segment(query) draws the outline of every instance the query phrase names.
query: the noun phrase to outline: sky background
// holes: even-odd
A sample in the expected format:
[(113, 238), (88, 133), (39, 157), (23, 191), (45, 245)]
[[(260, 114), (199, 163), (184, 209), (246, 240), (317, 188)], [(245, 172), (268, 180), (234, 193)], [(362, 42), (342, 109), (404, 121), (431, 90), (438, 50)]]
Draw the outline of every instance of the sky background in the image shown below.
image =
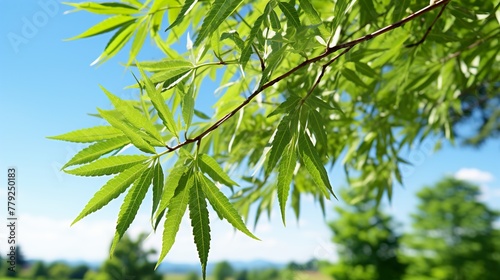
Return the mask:
[[(75, 41), (62, 41), (84, 31), (105, 17), (80, 12), (64, 14), (69, 8), (55, 0), (21, 1), (0, 1), (0, 105), (0, 180), (2, 184), (0, 195), (0, 220), (7, 225), (6, 194), (7, 168), (14, 165), (18, 171), (17, 213), (19, 217), (17, 239), (28, 259), (101, 261), (107, 257), (123, 195), (102, 209), (70, 227), (72, 221), (93, 195), (109, 178), (92, 178), (71, 176), (60, 171), (61, 166), (85, 145), (51, 140), (45, 137), (102, 124), (100, 120), (86, 114), (96, 112), (96, 108), (110, 108), (110, 103), (99, 88), (100, 84), (123, 99), (132, 99), (138, 92), (123, 87), (135, 83), (132, 75), (119, 64), (127, 59), (128, 48), (106, 63), (98, 67), (90, 65), (100, 54), (110, 36), (106, 35)], [(256, 241), (234, 231), (230, 225), (211, 215), (212, 240), (209, 261), (263, 259), (277, 262), (306, 261), (312, 258), (335, 260), (335, 247), (330, 243), (331, 235), (326, 222), (334, 218), (333, 205), (340, 202), (327, 203), (327, 214), (324, 218), (318, 205), (309, 197), (303, 201), (301, 218), (297, 223), (290, 208), (287, 213), (287, 228), (282, 225), (278, 209), (274, 209), (270, 222), (264, 216), (254, 232), (263, 241)], [(392, 204), (385, 207), (406, 229), (411, 225), (409, 215), (416, 207), (415, 193), (426, 185), (431, 185), (447, 175), (475, 182), (481, 186), (481, 199), (494, 208), (500, 210), (500, 141), (489, 141), (480, 149), (456, 147), (444, 143), (442, 150), (432, 153), (436, 139), (429, 139), (404, 155), (414, 165), (403, 170), (405, 185), (395, 187)], [(173, 248), (165, 260), (172, 262), (199, 262), (192, 238), (191, 229), (186, 215)], [(150, 204), (148, 195), (129, 231), (134, 238), (141, 232), (151, 232), (149, 222)], [(210, 115), (215, 85), (208, 85), (200, 95), (196, 107)], [(163, 58), (148, 39), (138, 59), (147, 60)], [(344, 175), (336, 167), (330, 175), (335, 190), (345, 186)], [(161, 245), (161, 228), (158, 234), (150, 234), (146, 246), (159, 249)], [(6, 254), (6, 226), (0, 226), (0, 254)]]

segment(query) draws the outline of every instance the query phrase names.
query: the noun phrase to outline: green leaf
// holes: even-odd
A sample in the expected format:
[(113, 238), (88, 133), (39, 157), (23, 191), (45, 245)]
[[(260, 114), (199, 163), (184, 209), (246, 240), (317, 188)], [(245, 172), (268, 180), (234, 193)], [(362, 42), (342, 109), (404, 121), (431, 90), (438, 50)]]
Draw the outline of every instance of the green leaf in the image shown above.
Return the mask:
[(134, 21), (133, 22), (129, 22), (123, 25), (112, 37), (108, 42), (102, 54), (93, 62), (92, 62), (91, 66), (98, 63), (102, 63), (113, 57), (115, 55), (122, 49), (132, 36), (137, 27), (138, 23)]
[(62, 169), (66, 168), (66, 167), (78, 164), (82, 164), (90, 162), (114, 150), (119, 149), (126, 145), (130, 143), (130, 140), (125, 136), (119, 136), (121, 137), (116, 137), (108, 140), (104, 140), (91, 145), (85, 148), (80, 151), (63, 166)]
[(158, 146), (164, 146), (165, 144), (160, 134), (156, 128), (150, 120), (143, 114), (139, 111), (132, 105), (130, 103), (123, 100), (114, 95), (101, 86), (101, 88), (107, 96), (117, 110), (131, 125), (135, 127), (140, 131), (145, 130), (149, 135), (153, 137), (153, 145)]
[(189, 178), (185, 185), (181, 185), (177, 189), (175, 194), (172, 198), (170, 202), (168, 207), (168, 211), (166, 215), (164, 226), (162, 249), (156, 267), (157, 268), (161, 262), (163, 260), (170, 250), (175, 241), (175, 238), (188, 205), (190, 189), (194, 186), (194, 176), (192, 172), (189, 172)]
[(301, 25), (298, 12), (297, 11), (294, 7), (294, 6), (289, 3), (280, 1), (278, 4), (279, 7), (286, 17), (289, 23), (296, 28), (300, 28)]
[(107, 204), (112, 200), (116, 198), (128, 188), (143, 172), (147, 166), (144, 164), (136, 164), (117, 175), (111, 179), (98, 191), (94, 195), (74, 221), (73, 221), (71, 225), (75, 224), (77, 222), (86, 216), (100, 209)]
[(141, 68), (139, 67), (141, 74), (145, 84), (147, 94), (150, 98), (153, 105), (157, 111), (160, 118), (162, 119), (163, 123), (168, 130), (176, 136), (178, 137), (178, 133), (175, 121), (172, 113), (166, 104), (161, 94), (155, 87), (153, 83), (147, 76)]
[(326, 129), (324, 126), (325, 122), (324, 118), (321, 116), (319, 112), (314, 109), (310, 109), (308, 115), (308, 120), (309, 126), (308, 126), (317, 138), (317, 141), (325, 148), (328, 144)]
[(131, 65), (134, 60), (143, 46), (149, 30), (148, 25), (148, 21), (142, 21), (137, 28), (136, 34), (131, 47), (129, 57), (127, 64), (127, 66)]
[(280, 20), (277, 14), (274, 10), (271, 10), (270, 15), (269, 13), (269, 18), (271, 25), (271, 27), (275, 30), (280, 30), (281, 28)]
[(319, 14), (313, 6), (309, 0), (299, 0), (300, 4), (300, 6), (304, 11), (306, 15), (306, 17), (312, 25), (317, 26), (318, 26), (320, 33), (323, 38), (324, 39), (329, 38), (330, 34), (327, 30)]
[(212, 5), (210, 10), (207, 15), (204, 19), (200, 30), (194, 44), (195, 46), (199, 46), (202, 41), (206, 38), (210, 36), (224, 21), (230, 15), (234, 12), (243, 1), (244, 0), (215, 0)]
[(79, 3), (72, 3), (64, 2), (62, 3), (74, 7), (78, 10), (84, 10), (92, 13), (99, 14), (129, 14), (127, 15), (138, 13), (139, 11), (138, 9), (132, 6), (121, 3), (112, 2), (104, 3), (87, 2)]
[(244, 49), (244, 43), (242, 39), (240, 37), (237, 31), (231, 31), (229, 32), (225, 32), (221, 34), (220, 40), (222, 41), (226, 39), (228, 39), (232, 40), (239, 49), (242, 50)]
[(205, 198), (199, 179), (195, 178), (194, 182), (194, 186), (190, 189), (189, 206), (189, 216), (190, 216), (194, 239), (197, 249), (202, 268), (202, 276), (204, 280), (206, 277), (206, 268), (210, 246), (210, 238), (209, 215)]
[(282, 155), (284, 150), (287, 145), (291, 140), (290, 125), (290, 121), (288, 117), (284, 117), (281, 121), (277, 128), (277, 130), (271, 145), (272, 146), (269, 152), (269, 155), (265, 171), (268, 174), (273, 170)]
[(51, 136), (46, 138), (57, 140), (67, 141), (71, 142), (84, 143), (95, 142), (97, 141), (110, 139), (124, 135), (122, 131), (118, 129), (111, 126), (97, 126), (95, 127), (87, 128), (74, 131), (56, 136)]
[(80, 34), (76, 36), (70, 38), (65, 40), (74, 40), (98, 35), (109, 32), (117, 28), (125, 26), (135, 21), (135, 18), (130, 16), (118, 15), (119, 16), (110, 17), (102, 21)]
[(153, 72), (170, 71), (178, 69), (182, 69), (186, 71), (187, 71), (193, 68), (194, 66), (191, 62), (183, 60), (161, 59), (163, 60), (155, 61), (149, 61), (139, 62), (138, 65), (143, 70)]
[(265, 62), (266, 62), (266, 67), (262, 73), (262, 77), (260, 82), (260, 86), (263, 86), (266, 82), (270, 80), (271, 77), (273, 72), (281, 62), (285, 54), (285, 52), (287, 48), (286, 44), (285, 46), (281, 47), (277, 50), (273, 51), (269, 56)]
[(151, 218), (152, 218), (158, 207), (162, 196), (164, 184), (164, 176), (162, 167), (159, 161), (155, 164), (154, 169), (154, 173), (152, 185), (153, 185), (152, 194), (153, 192), (152, 199), (152, 213)]
[(244, 233), (250, 237), (255, 239), (260, 240), (249, 231), (243, 221), (241, 217), (225, 195), (219, 190), (215, 184), (203, 175), (201, 175), (201, 180), (204, 192), (210, 203), (217, 212), (237, 229)]
[(242, 66), (243, 70), (244, 69), (249, 60), (251, 55), (253, 51), (252, 48), (253, 42), (260, 30), (262, 24), (265, 17), (265, 15), (260, 15), (257, 19), (254, 24), (246, 41), (247, 42), (244, 49), (243, 50), (240, 58), (240, 62)]
[(366, 88), (368, 87), (360, 77), (353, 71), (347, 68), (343, 68), (341, 71), (343, 77), (350, 81), (354, 84), (356, 85), (360, 85)]
[(358, 72), (368, 77), (373, 78), (377, 78), (378, 74), (376, 71), (371, 68), (368, 64), (361, 62), (355, 62), (355, 67)]
[(182, 186), (186, 184), (188, 180), (188, 175), (186, 167), (176, 164), (166, 179), (162, 194), (160, 201), (159, 207), (158, 207), (155, 215), (154, 220), (159, 220), (161, 212), (163, 212), (167, 207), (175, 193), (176, 189), (181, 185)]
[(230, 187), (233, 186), (238, 186), (238, 184), (229, 177), (219, 165), (215, 159), (206, 154), (200, 154), (199, 157), (200, 161), (198, 163), (201, 170), (208, 175), (214, 180), (219, 182), (225, 185)]
[(316, 184), (320, 189), (324, 196), (329, 199), (330, 193), (336, 198), (335, 194), (333, 192), (327, 173), (321, 160), (315, 148), (311, 142), (306, 134), (302, 134), (299, 139), (299, 152), (303, 163), (306, 168)]
[(282, 216), (283, 224), (286, 225), (285, 215), (285, 211), (286, 203), (288, 198), (291, 182), (292, 184), (293, 175), (297, 160), (296, 155), (295, 149), (293, 148), (294, 144), (290, 144), (285, 150), (280, 162), (277, 181), (278, 197), (279, 202)]
[(113, 254), (116, 244), (120, 240), (135, 218), (139, 208), (142, 203), (151, 184), (154, 173), (154, 167), (149, 167), (134, 183), (132, 187), (128, 192), (121, 207), (118, 215), (118, 219), (117, 223), (115, 236), (113, 240), (111, 245), (110, 254)]
[(198, 1), (199, 0), (186, 0), (180, 12), (177, 17), (170, 25), (165, 31), (165, 32), (179, 24), (180, 24), (185, 17), (191, 10)]
[(195, 93), (194, 88), (195, 87), (194, 83), (190, 85), (189, 84), (189, 88), (186, 93), (183, 94), (181, 106), (182, 114), (186, 128), (185, 129), (187, 132), (191, 124), (194, 114), (194, 107), (195, 103), (194, 96)]
[(119, 129), (131, 140), (132, 144), (142, 151), (153, 154), (155, 153), (155, 149), (139, 134), (123, 120), (116, 117), (112, 112), (98, 109), (99, 114), (107, 121), (113, 126)]
[(301, 99), (301, 98), (295, 95), (291, 95), (272, 112), (266, 117), (268, 118), (274, 116), (278, 114), (289, 113), (291, 113), (293, 108), (298, 104)]
[(74, 169), (69, 170), (65, 170), (66, 173), (74, 175), (83, 176), (98, 176), (109, 175), (119, 173), (135, 165), (145, 161), (150, 158), (142, 155), (119, 155), (106, 158), (99, 159), (90, 163)]

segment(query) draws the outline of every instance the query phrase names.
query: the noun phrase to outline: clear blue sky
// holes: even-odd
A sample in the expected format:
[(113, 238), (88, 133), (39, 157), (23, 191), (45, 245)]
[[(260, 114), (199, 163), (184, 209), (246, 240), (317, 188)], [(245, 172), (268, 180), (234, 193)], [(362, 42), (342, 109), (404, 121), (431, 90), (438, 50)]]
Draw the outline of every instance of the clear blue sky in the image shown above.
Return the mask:
[[(119, 64), (127, 59), (127, 51), (98, 67), (89, 66), (99, 55), (111, 35), (106, 35), (77, 41), (63, 42), (64, 38), (73, 37), (104, 17), (80, 13), (63, 14), (68, 8), (54, 0), (26, 1), (0, 1), (0, 82), (1, 86), (0, 159), (0, 180), (5, 183), (7, 166), (16, 166), (18, 170), (18, 211), (19, 219), (18, 238), (26, 257), (49, 260), (62, 259), (97, 261), (105, 258), (114, 229), (121, 198), (72, 227), (68, 226), (96, 190), (100, 188), (107, 178), (89, 178), (69, 176), (58, 170), (83, 145), (49, 140), (45, 137), (99, 124), (99, 120), (85, 114), (96, 112), (96, 107), (109, 108), (110, 104), (99, 88), (100, 84), (112, 92), (126, 99), (133, 98), (138, 92), (123, 89), (134, 82), (133, 77)], [(211, 220), (213, 241), (210, 261), (225, 259), (239, 260), (266, 259), (282, 262), (293, 260), (305, 261), (313, 257), (335, 259), (334, 247), (329, 241), (331, 236), (318, 206), (310, 198), (303, 202), (303, 214), (298, 226), (293, 221), (292, 211), (288, 212), (288, 227), (284, 228), (276, 208), (271, 223), (263, 218), (255, 233), (264, 241), (258, 242), (234, 232), (229, 225), (216, 219)], [(405, 225), (409, 224), (409, 214), (415, 207), (414, 193), (424, 185), (429, 185), (446, 175), (453, 175), (474, 180), (480, 184), (484, 191), (483, 199), (493, 206), (499, 209), (500, 193), (500, 169), (498, 164), (500, 141), (490, 141), (482, 149), (460, 148), (444, 145), (444, 149), (435, 154), (432, 153), (433, 140), (429, 140), (423, 147), (416, 147), (405, 156), (415, 165), (404, 173), (405, 187), (395, 187), (393, 203), (386, 209)], [(197, 262), (197, 253), (193, 244), (188, 221), (184, 221), (175, 246), (166, 260), (177, 262)], [(144, 205), (131, 228), (132, 235), (149, 230), (149, 205)], [(161, 55), (148, 40), (138, 60), (159, 59)], [(336, 190), (344, 185), (344, 177), (336, 168), (330, 175)], [(0, 193), (0, 219), (6, 220), (6, 192), (3, 186)], [(0, 227), (0, 253), (4, 254), (7, 243), (5, 227)], [(210, 97), (199, 101), (196, 106), (210, 113)], [(160, 233), (148, 239), (148, 246), (160, 248)], [(328, 206), (327, 220), (332, 218), (332, 202)]]

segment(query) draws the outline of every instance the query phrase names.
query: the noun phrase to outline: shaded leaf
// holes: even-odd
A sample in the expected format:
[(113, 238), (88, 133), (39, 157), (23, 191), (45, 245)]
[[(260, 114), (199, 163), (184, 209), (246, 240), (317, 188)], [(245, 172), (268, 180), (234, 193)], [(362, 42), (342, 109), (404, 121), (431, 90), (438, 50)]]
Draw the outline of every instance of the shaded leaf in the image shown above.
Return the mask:
[(162, 196), (164, 184), (164, 176), (162, 167), (159, 161), (155, 164), (154, 169), (154, 174), (152, 182), (153, 187), (152, 196), (152, 214), (151, 218), (152, 218), (158, 207)]
[(165, 31), (165, 32), (179, 24), (180, 24), (185, 17), (191, 10), (198, 1), (199, 0), (186, 0), (183, 5), (180, 12), (177, 17), (169, 26)]
[(178, 186), (182, 186), (186, 184), (189, 177), (189, 174), (185, 172), (187, 170), (185, 166), (178, 165), (176, 164), (167, 177), (164, 182), (164, 186), (162, 192), (160, 202), (155, 215), (153, 219), (157, 221), (155, 224), (161, 219), (161, 214), (167, 207), (170, 202), (171, 198), (173, 197)]
[(300, 28), (301, 25), (298, 12), (297, 11), (294, 7), (294, 6), (289, 3), (280, 1), (278, 4), (279, 7), (286, 17), (289, 23), (296, 28)]
[(168, 253), (175, 241), (175, 238), (188, 205), (189, 197), (190, 190), (194, 183), (194, 177), (192, 173), (193, 172), (189, 172), (189, 177), (185, 185), (180, 185), (180, 189), (178, 187), (174, 196), (171, 200), (168, 207), (168, 211), (165, 219), (163, 237), (162, 248), (156, 267), (157, 268), (158, 266)]
[(269, 174), (274, 168), (282, 155), (284, 150), (287, 145), (291, 140), (290, 125), (290, 121), (288, 117), (284, 117), (281, 121), (277, 128), (277, 130), (271, 145), (272, 145), (270, 150), (268, 159), (266, 167), (266, 173)]
[(194, 240), (197, 248), (198, 254), (202, 268), (202, 276), (204, 280), (206, 277), (206, 269), (210, 245), (210, 238), (209, 215), (205, 198), (201, 185), (198, 178), (195, 178), (194, 185), (190, 190), (189, 205), (189, 214), (193, 231)]
[(314, 181), (320, 189), (323, 194), (326, 198), (330, 198), (330, 193), (336, 198), (335, 194), (333, 192), (327, 173), (321, 160), (315, 148), (306, 134), (302, 134), (299, 139), (299, 152), (303, 163), (306, 168)]
[(286, 204), (288, 197), (293, 177), (293, 173), (296, 165), (296, 153), (293, 147), (295, 145), (291, 144), (285, 150), (280, 162), (278, 169), (279, 169), (278, 174), (277, 180), (278, 200), (280, 205), (282, 220), (284, 225), (286, 225), (285, 212)]
[(304, 10), (306, 17), (312, 25), (317, 26), (318, 26), (321, 35), (323, 39), (329, 38), (330, 34), (327, 30), (319, 14), (309, 0), (299, 0), (300, 4), (300, 8)]

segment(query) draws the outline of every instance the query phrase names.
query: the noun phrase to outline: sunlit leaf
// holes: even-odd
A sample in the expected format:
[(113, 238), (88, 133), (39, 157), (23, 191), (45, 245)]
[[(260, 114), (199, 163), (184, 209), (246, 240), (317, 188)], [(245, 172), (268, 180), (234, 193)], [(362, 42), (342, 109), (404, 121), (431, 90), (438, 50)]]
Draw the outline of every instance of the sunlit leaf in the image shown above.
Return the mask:
[(66, 173), (81, 176), (98, 176), (109, 175), (119, 173), (133, 166), (146, 161), (149, 157), (141, 155), (120, 155), (106, 158), (102, 158), (77, 168), (69, 170), (65, 170)]
[(80, 151), (67, 162), (62, 168), (63, 169), (69, 166), (87, 163), (92, 161), (110, 152), (121, 148), (126, 145), (130, 143), (130, 141), (127, 137), (123, 136), (113, 138), (106, 140), (100, 141), (85, 148)]
[(259, 240), (259, 239), (250, 232), (247, 228), (242, 219), (240, 215), (233, 206), (225, 195), (219, 190), (215, 184), (203, 175), (201, 175), (201, 180), (204, 192), (210, 203), (216, 210), (221, 215), (230, 223), (237, 229), (244, 233), (250, 237)]
[(135, 21), (134, 17), (122, 15), (116, 15), (118, 16), (110, 17), (93, 26), (84, 32), (76, 36), (72, 37), (66, 40), (72, 40), (90, 37), (102, 34), (127, 25)]
[(98, 111), (101, 116), (113, 126), (119, 129), (131, 140), (132, 144), (142, 151), (149, 153), (155, 153), (155, 148), (145, 140), (144, 140), (142, 136), (136, 132), (136, 130), (130, 126), (121, 119), (118, 119), (114, 114), (109, 111), (102, 110), (98, 108)]
[(128, 192), (121, 207), (118, 215), (118, 219), (117, 223), (115, 236), (113, 240), (111, 245), (110, 254), (113, 254), (116, 244), (120, 240), (135, 218), (139, 208), (146, 195), (154, 175), (154, 167), (149, 167), (134, 183), (132, 187)]
[(116, 198), (128, 188), (143, 172), (147, 166), (143, 164), (136, 164), (117, 175), (111, 179), (98, 191), (94, 195), (74, 221), (73, 220), (72, 225), (74, 224), (86, 216), (100, 209), (107, 204), (112, 200)]
[(64, 4), (75, 7), (78, 10), (84, 10), (92, 13), (99, 14), (119, 14), (128, 15), (138, 13), (139, 11), (137, 8), (126, 4), (115, 2), (100, 3), (90, 2), (74, 3), (64, 2)]
[(158, 113), (159, 117), (162, 119), (163, 123), (170, 132), (177, 136), (178, 136), (177, 126), (174, 120), (173, 115), (169, 108), (166, 104), (160, 92), (156, 89), (154, 85), (141, 68), (139, 68), (142, 77), (146, 88), (146, 91)]
[(51, 136), (46, 138), (52, 139), (73, 142), (84, 143), (93, 142), (97, 141), (110, 139), (124, 135), (122, 131), (118, 129), (111, 126), (98, 126), (89, 128), (77, 130), (67, 133), (56, 136)]
[(206, 154), (201, 154), (200, 153), (199, 158), (200, 159), (198, 163), (200, 167), (200, 169), (208, 175), (214, 180), (219, 182), (227, 186), (237, 186), (238, 184), (231, 179), (224, 171), (219, 165), (215, 159)]

